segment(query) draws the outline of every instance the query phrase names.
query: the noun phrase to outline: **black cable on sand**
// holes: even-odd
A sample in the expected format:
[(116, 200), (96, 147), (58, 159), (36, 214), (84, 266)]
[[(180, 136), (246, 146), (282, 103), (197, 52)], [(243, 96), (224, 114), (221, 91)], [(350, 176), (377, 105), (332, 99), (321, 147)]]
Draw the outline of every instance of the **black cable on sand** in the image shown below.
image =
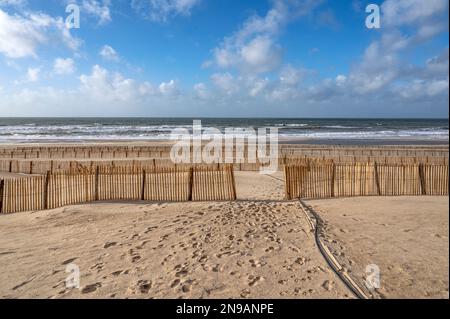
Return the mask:
[[(308, 206), (300, 199), (299, 201), (301, 208), (308, 220), (312, 229), (314, 230), (316, 243), (322, 255), (326, 261), (336, 274), (347, 287), (357, 298), (362, 299), (370, 299), (363, 291), (343, 269), (343, 268), (329, 250), (327, 246), (323, 244), (322, 240), (320, 239), (319, 234), (320, 228), (323, 222), (319, 215), (310, 207)], [(315, 218), (315, 224), (309, 215), (308, 212), (313, 215), (314, 220)]]

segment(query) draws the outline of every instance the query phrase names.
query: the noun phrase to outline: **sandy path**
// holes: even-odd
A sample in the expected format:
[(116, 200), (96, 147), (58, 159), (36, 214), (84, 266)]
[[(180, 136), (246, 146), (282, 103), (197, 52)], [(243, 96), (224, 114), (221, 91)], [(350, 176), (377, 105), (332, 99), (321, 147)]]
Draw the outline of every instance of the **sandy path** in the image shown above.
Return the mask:
[[(99, 298), (103, 297), (132, 298), (338, 298), (354, 297), (328, 267), (315, 245), (313, 236), (305, 218), (299, 211), (296, 202), (238, 202), (229, 203), (191, 203), (153, 204), (102, 203), (83, 205), (33, 213), (24, 213), (0, 216), (0, 297), (65, 298)], [(67, 264), (77, 264), (81, 273), (81, 290), (65, 288), (66, 268)]]
[(243, 200), (285, 200), (284, 185), (284, 176), (283, 172), (279, 172), (269, 175), (259, 174), (259, 172), (249, 172), (239, 171), (235, 172), (236, 190), (238, 199)]
[[(427, 197), (374, 197), (316, 200), (307, 201), (327, 224), (322, 235), (330, 248), (339, 261), (366, 292), (376, 298), (449, 298), (449, 238), (449, 214), (448, 197)], [(371, 292), (365, 288), (366, 268), (370, 264), (376, 264), (381, 270), (381, 286), (378, 290)]]

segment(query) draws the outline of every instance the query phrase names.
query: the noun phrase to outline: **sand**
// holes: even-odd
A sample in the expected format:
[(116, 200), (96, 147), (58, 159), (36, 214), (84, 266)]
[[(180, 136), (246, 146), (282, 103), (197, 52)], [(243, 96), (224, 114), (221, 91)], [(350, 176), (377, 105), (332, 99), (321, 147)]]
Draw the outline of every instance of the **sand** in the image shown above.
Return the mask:
[[(253, 172), (235, 172), (238, 197), (237, 202), (193, 202), (185, 203), (103, 202), (65, 207), (47, 211), (0, 215), (0, 298), (355, 298), (326, 263), (315, 242), (309, 223), (295, 201), (284, 201), (283, 174), (263, 175)], [(360, 287), (372, 298), (448, 298), (448, 197), (366, 197), (308, 201), (327, 223), (322, 235), (330, 249)], [(369, 264), (377, 264), (381, 270), (381, 288), (373, 292), (364, 288), (365, 268)], [(66, 288), (67, 267), (78, 266), (81, 276), (79, 289)]]
[[(243, 202), (147, 204), (101, 203), (75, 206), (33, 213), (24, 213), (2, 216), (0, 227), (0, 261), (2, 269), (0, 273), (0, 297), (5, 298), (244, 298), (353, 298), (352, 294), (340, 281), (328, 266), (318, 251), (305, 216), (300, 214), (296, 202)], [(68, 264), (77, 264), (81, 274), (81, 289), (69, 289), (65, 288), (66, 268)]]
[[(347, 268), (353, 279), (358, 282), (360, 287), (365, 288), (365, 292), (375, 298), (449, 298), (449, 214), (448, 197), (424, 197), (374, 197), (316, 200), (307, 201), (326, 223), (322, 236), (335, 256), (343, 266)], [(366, 265), (375, 264), (379, 267), (381, 275), (380, 289), (368, 290), (365, 284), (366, 272)]]
[(243, 172), (235, 172), (236, 191), (238, 199), (243, 200), (284, 200), (285, 196), (284, 187), (284, 172), (277, 172), (269, 175), (261, 174), (254, 172)]

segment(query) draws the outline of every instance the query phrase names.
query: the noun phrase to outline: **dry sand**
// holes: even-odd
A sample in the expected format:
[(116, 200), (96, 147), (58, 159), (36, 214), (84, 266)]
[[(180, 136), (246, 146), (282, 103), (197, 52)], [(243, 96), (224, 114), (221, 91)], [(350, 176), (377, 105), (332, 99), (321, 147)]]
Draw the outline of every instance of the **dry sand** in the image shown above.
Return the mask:
[[(352, 294), (325, 262), (316, 245), (308, 223), (295, 201), (284, 201), (283, 174), (278, 172), (270, 177), (252, 172), (236, 172), (238, 202), (143, 203), (108, 202), (74, 206), (39, 212), (20, 213), (0, 216), (0, 298), (280, 298), (353, 298)], [(339, 261), (347, 268), (360, 287), (364, 287), (365, 266), (374, 263), (381, 268), (381, 288), (372, 294), (374, 298), (417, 297), (448, 297), (448, 197), (365, 197), (308, 201), (327, 223), (323, 236)], [(66, 266), (75, 263), (81, 271), (81, 289), (65, 288)]]
[[(0, 273), (0, 298), (101, 298), (105, 297), (128, 298), (347, 298), (353, 296), (328, 267), (317, 248), (304, 215), (300, 214), (296, 202), (250, 202), (143, 204), (107, 203), (89, 204), (33, 213), (23, 213), (1, 216), (0, 229), (0, 262), (2, 269)], [(77, 264), (81, 273), (81, 289), (65, 289), (66, 264)]]
[(270, 175), (265, 175), (254, 172), (247, 172), (243, 171), (241, 172), (235, 172), (236, 191), (238, 199), (243, 200), (284, 200), (285, 196), (284, 187), (284, 177), (282, 172), (277, 172)]
[[(333, 254), (348, 271), (354, 280), (375, 298), (449, 298), (449, 214), (448, 197), (424, 197), (370, 197), (318, 200), (306, 201), (321, 217), (326, 224), (322, 235)], [(364, 281), (366, 277), (366, 266), (370, 264), (376, 264), (380, 268), (381, 276), (381, 288), (374, 291), (367, 290)]]

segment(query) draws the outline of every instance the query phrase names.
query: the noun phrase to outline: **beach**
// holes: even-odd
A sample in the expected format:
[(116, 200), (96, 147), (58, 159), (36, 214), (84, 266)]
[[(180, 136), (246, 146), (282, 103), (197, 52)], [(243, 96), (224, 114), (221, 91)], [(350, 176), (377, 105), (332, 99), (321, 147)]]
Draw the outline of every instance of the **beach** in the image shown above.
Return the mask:
[[(283, 176), (281, 172), (270, 176), (252, 172), (236, 172), (238, 200), (234, 202), (155, 203), (114, 201), (70, 206), (45, 211), (27, 212), (0, 216), (0, 262), (2, 266), (0, 296), (4, 298), (352, 298), (356, 297), (327, 263), (316, 244), (313, 229), (296, 201), (284, 201)], [(372, 298), (448, 298), (448, 197), (366, 197), (307, 201), (327, 223), (322, 235), (331, 251), (358, 285)], [(365, 266), (374, 262), (380, 267), (382, 275), (382, 288), (374, 292), (367, 291), (364, 285)], [(80, 289), (66, 288), (67, 268), (74, 265), (80, 269)]]
[[(261, 174), (261, 164), (244, 162), (232, 164), (234, 189), (228, 186), (228, 200), (188, 201), (189, 195), (181, 202), (160, 201), (143, 201), (146, 187), (152, 187), (145, 169), (158, 171), (161, 167), (174, 165), (169, 157), (173, 142), (155, 141), (121, 141), (69, 142), (64, 139), (55, 144), (45, 139), (37, 143), (7, 143), (0, 146), (0, 177), (5, 180), (36, 179), (41, 186), (21, 193), (24, 200), (13, 206), (16, 193), (34, 184), (9, 187), (2, 204), (8, 199), (11, 212), (20, 207), (41, 207), (33, 210), (21, 208), (18, 213), (0, 214), (0, 265), (3, 270), (0, 275), (0, 298), (295, 298), (354, 299), (362, 296), (354, 293), (358, 288), (366, 298), (448, 298), (448, 227), (449, 221), (448, 196), (376, 196), (345, 198), (304, 199), (305, 203), (319, 215), (320, 222), (314, 223), (298, 199), (287, 200), (285, 165), (298, 165), (306, 160), (358, 167), (359, 163), (371, 163), (366, 172), (374, 172), (374, 162), (401, 169), (402, 163), (419, 174), (411, 175), (417, 188), (403, 188), (425, 191), (433, 191), (420, 185), (425, 166), (448, 167), (448, 143), (442, 141), (436, 145), (423, 138), (421, 143), (391, 145), (387, 143), (345, 143), (338, 145), (331, 143), (302, 143), (303, 139), (287, 144), (280, 143), (278, 165), (271, 174)], [(139, 170), (130, 180), (102, 178), (98, 178), (99, 166), (123, 166)], [(67, 184), (51, 184), (69, 192), (64, 195), (52, 192), (53, 209), (48, 209), (48, 200), (42, 200), (45, 186), (47, 199), (49, 178), (54, 174), (53, 183), (58, 181), (61, 171), (67, 175)], [(124, 185), (135, 200), (103, 200), (97, 196), (111, 196), (115, 183)], [(376, 265), (380, 271), (380, 287), (370, 290), (366, 284), (368, 265)], [(214, 184), (207, 179), (193, 180), (207, 191), (221, 183), (216, 177)], [(74, 288), (66, 283), (74, 268), (80, 274), (79, 286)], [(379, 168), (385, 181), (394, 173)], [(73, 179), (71, 174), (88, 174), (88, 179)], [(342, 279), (344, 275), (351, 279), (355, 287)], [(87, 196), (89, 202), (85, 203), (76, 196)], [(212, 165), (210, 170), (220, 170), (221, 165)], [(320, 246), (318, 240), (322, 241), (329, 255)], [(369, 187), (378, 187), (373, 179)], [(34, 194), (32, 199), (27, 199), (27, 193)], [(330, 263), (330, 256), (338, 265)], [(383, 186), (382, 191), (391, 191)]]
[(306, 314), (305, 307), (314, 299), (327, 301), (310, 303), (315, 312), (343, 313), (332, 309), (347, 300), (381, 300), (412, 299), (449, 300), (449, 188), (450, 184), (449, 59), (449, 1), (360, 1), (269, 0), (257, 1), (158, 0), (113, 1), (109, 0), (50, 1), (0, 0), (0, 299), (117, 299), (147, 299), (145, 307), (166, 317), (283, 317)]
[[(324, 223), (321, 235), (327, 245), (343, 267), (347, 269), (360, 286), (373, 298), (449, 298), (449, 238), (449, 214), (448, 197), (367, 197), (320, 200), (311, 200), (306, 202), (321, 216)], [(380, 289), (368, 290), (364, 282), (369, 274), (365, 268), (370, 265), (377, 265), (380, 270)]]

